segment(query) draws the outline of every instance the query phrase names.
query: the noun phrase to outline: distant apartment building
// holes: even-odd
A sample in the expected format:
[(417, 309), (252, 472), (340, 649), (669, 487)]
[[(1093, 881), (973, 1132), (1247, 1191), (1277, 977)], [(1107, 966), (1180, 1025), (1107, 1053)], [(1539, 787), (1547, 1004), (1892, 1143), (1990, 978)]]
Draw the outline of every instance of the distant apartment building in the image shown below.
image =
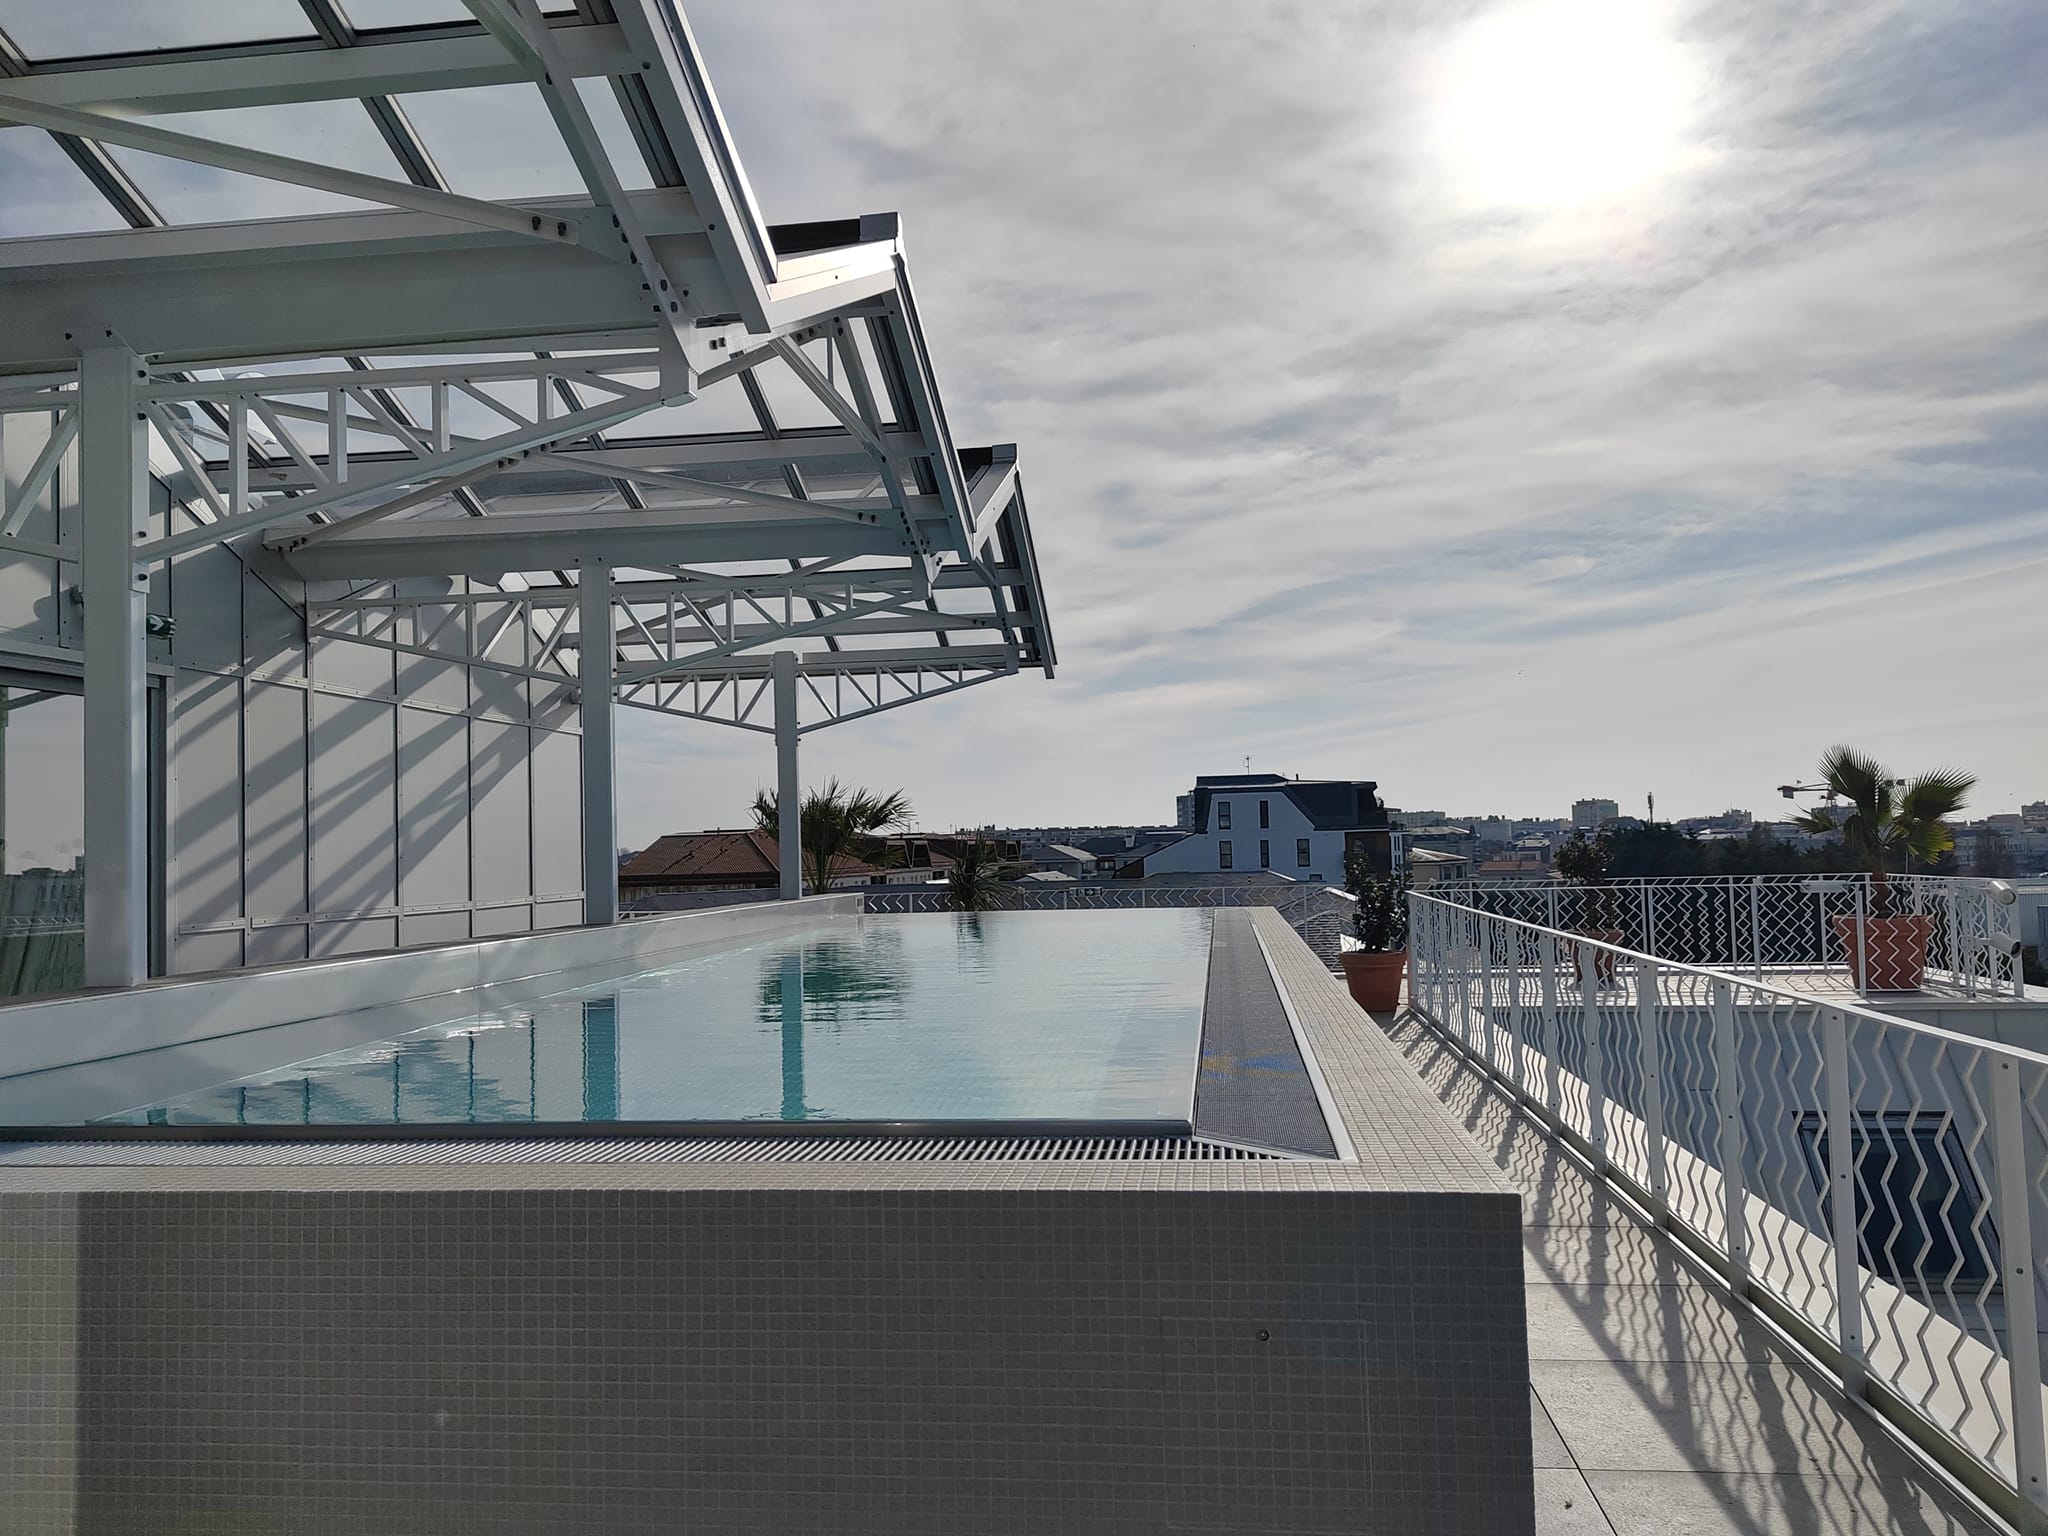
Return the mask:
[(1613, 799), (1580, 799), (1572, 805), (1571, 824), (1574, 830), (1593, 831), (1619, 815), (1618, 804)]
[(1183, 837), (1125, 865), (1126, 874), (1270, 871), (1284, 877), (1319, 883), (1341, 882), (1348, 853), (1363, 848), (1381, 868), (1391, 868), (1394, 831), (1372, 781), (1307, 781), (1274, 774), (1199, 775), (1190, 795), (1192, 825)]
[(1176, 796), (1176, 804), (1175, 829), (1182, 831), (1192, 830), (1194, 823), (1194, 796), (1191, 792)]

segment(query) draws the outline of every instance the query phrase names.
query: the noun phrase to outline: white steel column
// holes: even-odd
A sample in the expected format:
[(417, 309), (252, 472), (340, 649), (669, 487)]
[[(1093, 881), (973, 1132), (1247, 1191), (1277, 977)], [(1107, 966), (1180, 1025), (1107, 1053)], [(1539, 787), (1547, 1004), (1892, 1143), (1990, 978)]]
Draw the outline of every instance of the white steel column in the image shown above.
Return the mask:
[(780, 898), (794, 899), (802, 895), (800, 820), (801, 794), (798, 755), (797, 653), (780, 650), (773, 655), (774, 717), (778, 767), (777, 817), (780, 864)]
[(610, 571), (602, 561), (586, 560), (580, 564), (578, 580), (579, 641), (578, 664), (582, 742), (582, 829), (586, 925), (611, 925), (618, 921), (619, 898), (615, 799), (614, 654)]
[(145, 642), (147, 577), (135, 554), (149, 536), (146, 429), (136, 398), (138, 360), (127, 348), (111, 340), (82, 352), (79, 437), (80, 575), (85, 647), (83, 748), (85, 917), (83, 980), (87, 986), (129, 986), (146, 979), (148, 963), (147, 772)]

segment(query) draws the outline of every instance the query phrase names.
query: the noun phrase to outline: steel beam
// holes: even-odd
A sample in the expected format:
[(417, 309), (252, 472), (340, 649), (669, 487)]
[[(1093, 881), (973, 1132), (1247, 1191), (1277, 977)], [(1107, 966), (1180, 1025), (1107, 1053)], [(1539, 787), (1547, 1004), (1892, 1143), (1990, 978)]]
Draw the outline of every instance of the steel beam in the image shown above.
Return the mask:
[[(613, 648), (608, 644), (590, 644), (579, 647), (578, 674), (582, 736), (582, 830), (586, 924), (610, 925), (618, 921), (619, 897), (615, 795), (615, 719), (613, 705)], [(579, 570), (579, 625), (584, 635), (609, 636), (611, 629), (611, 571), (600, 561), (584, 561)]]
[(135, 397), (141, 371), (135, 354), (111, 340), (84, 351), (80, 375), (80, 575), (84, 617), (84, 980), (87, 986), (129, 986), (146, 979), (148, 964), (147, 712), (144, 635), (148, 582), (137, 548), (149, 537), (147, 428)]
[(798, 655), (791, 650), (774, 652), (773, 667), (775, 736), (777, 748), (778, 776), (777, 817), (781, 899), (796, 899), (802, 895), (801, 844), (801, 793), (798, 754), (799, 736), (797, 683)]

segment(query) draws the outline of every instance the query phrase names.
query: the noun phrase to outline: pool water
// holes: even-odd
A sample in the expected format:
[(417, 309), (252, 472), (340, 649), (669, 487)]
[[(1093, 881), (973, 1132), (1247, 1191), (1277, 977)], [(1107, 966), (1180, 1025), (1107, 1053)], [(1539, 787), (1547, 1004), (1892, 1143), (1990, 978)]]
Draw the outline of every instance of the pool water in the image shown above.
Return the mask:
[(1189, 1121), (1192, 1112), (1210, 934), (1209, 913), (1184, 910), (873, 915), (706, 956), (281, 1066), (93, 1123), (334, 1127), (390, 1125), (844, 1121)]

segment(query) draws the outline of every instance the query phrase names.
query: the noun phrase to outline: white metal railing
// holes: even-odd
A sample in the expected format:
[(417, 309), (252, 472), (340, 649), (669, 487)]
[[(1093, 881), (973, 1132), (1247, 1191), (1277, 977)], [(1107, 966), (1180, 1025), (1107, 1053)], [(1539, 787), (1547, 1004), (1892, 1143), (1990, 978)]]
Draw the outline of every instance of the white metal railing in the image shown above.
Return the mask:
[(2044, 1444), (2041, 1319), (2048, 1316), (2039, 1251), (2048, 1230), (2048, 1057), (1935, 1028), (1727, 970), (1688, 964), (1420, 892), (1411, 894), (1411, 1008), (1667, 1227), (1708, 1257), (1733, 1285), (1830, 1363), (1844, 1380), (2028, 1531), (2048, 1531), (2048, 1444)]
[(2003, 881), (1965, 878), (1852, 874), (1634, 878), (1589, 887), (1559, 882), (1454, 882), (1429, 887), (1432, 894), (1484, 911), (1561, 930), (1598, 935), (1637, 951), (1690, 964), (1747, 972), (1755, 979), (1791, 973), (1837, 975), (1847, 989), (1868, 995), (1884, 977), (1884, 926), (1869, 919), (1897, 916), (1923, 919), (1910, 941), (1925, 944), (1925, 976), (1940, 990), (1970, 997), (2024, 996), (2020, 937), (2013, 925), (2015, 891)]

